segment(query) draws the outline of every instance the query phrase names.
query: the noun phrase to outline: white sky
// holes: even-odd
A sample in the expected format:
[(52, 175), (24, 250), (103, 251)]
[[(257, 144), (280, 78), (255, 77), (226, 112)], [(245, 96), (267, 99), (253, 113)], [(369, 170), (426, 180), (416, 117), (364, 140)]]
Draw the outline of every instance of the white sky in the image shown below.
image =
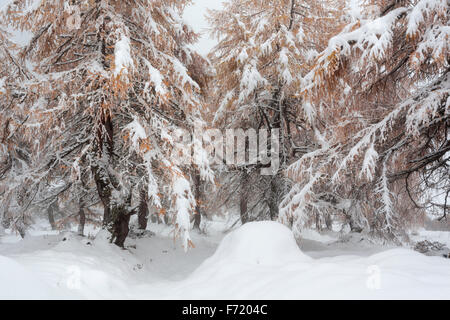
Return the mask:
[(220, 9), (224, 0), (193, 0), (193, 5), (187, 8), (185, 12), (184, 19), (193, 27), (196, 32), (202, 33), (202, 37), (196, 47), (199, 53), (206, 55), (212, 48), (216, 44), (215, 40), (209, 38), (205, 29), (209, 27), (204, 17), (206, 13), (206, 9)]
[[(224, 0), (193, 0), (193, 5), (188, 7), (185, 12), (184, 19), (193, 27), (196, 32), (202, 33), (202, 37), (196, 47), (199, 53), (206, 55), (215, 44), (216, 43), (214, 40), (210, 39), (205, 30), (208, 26), (208, 25), (204, 17), (207, 8), (214, 9), (220, 9)], [(12, 0), (0, 0), (0, 10), (8, 2)]]

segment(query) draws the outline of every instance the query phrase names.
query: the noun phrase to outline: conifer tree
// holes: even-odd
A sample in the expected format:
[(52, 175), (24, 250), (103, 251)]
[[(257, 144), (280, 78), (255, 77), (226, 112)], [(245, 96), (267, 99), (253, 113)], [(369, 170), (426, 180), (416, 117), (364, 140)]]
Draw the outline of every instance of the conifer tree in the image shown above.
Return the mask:
[[(122, 247), (128, 233), (130, 216), (137, 212), (139, 198), (146, 200), (161, 212), (171, 216), (186, 249), (190, 246), (189, 223), (195, 204), (189, 173), (190, 164), (178, 163), (172, 152), (174, 143), (171, 133), (180, 128), (188, 130), (203, 123), (200, 112), (202, 108), (201, 87), (205, 62), (190, 48), (198, 37), (181, 17), (183, 9), (190, 1), (167, 0), (161, 1), (113, 0), (65, 1), (61, 0), (30, 3), (26, 0), (13, 2), (2, 15), (17, 29), (31, 31), (35, 35), (22, 53), (22, 59), (33, 65), (33, 77), (22, 84), (27, 97), (20, 103), (27, 117), (27, 135), (33, 146), (34, 163), (31, 188), (43, 195), (51, 191), (53, 198), (69, 191), (82, 208), (87, 199), (94, 199), (94, 190), (104, 207), (103, 224), (112, 234), (111, 241)], [(206, 164), (198, 163), (202, 179), (212, 179)], [(140, 197), (143, 191), (147, 197)]]

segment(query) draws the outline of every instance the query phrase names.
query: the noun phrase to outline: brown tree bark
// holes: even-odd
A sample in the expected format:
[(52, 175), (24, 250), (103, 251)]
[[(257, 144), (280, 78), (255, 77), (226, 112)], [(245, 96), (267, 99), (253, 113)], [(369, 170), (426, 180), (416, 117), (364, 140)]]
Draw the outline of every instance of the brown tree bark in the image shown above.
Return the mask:
[(129, 223), (131, 216), (137, 212), (133, 211), (129, 211), (131, 204), (131, 192), (124, 203), (116, 204), (111, 205), (111, 221), (109, 231), (112, 233), (111, 242), (124, 249), (124, 244), (127, 237), (129, 233)]
[(201, 179), (200, 174), (196, 173), (195, 176), (194, 180), (195, 186), (195, 197), (196, 203), (194, 219), (194, 229), (200, 230), (201, 218), (202, 218), (201, 214)]
[(56, 230), (57, 228), (55, 221), (54, 214), (56, 202), (53, 202), (47, 209), (47, 213), (49, 222), (51, 226), (52, 230)]
[[(99, 112), (101, 112), (96, 135), (96, 148), (98, 160), (101, 164), (97, 163), (93, 166), (93, 171), (98, 193), (101, 201), (104, 207), (103, 226), (106, 227), (112, 222), (111, 217), (111, 198), (113, 186), (106, 166), (110, 165), (110, 163), (103, 163), (101, 162), (106, 154), (108, 155), (110, 160), (113, 156), (114, 152), (114, 128), (111, 116), (107, 109), (105, 111), (101, 105)], [(108, 51), (107, 38), (108, 32), (107, 25), (111, 18), (106, 17), (101, 26), (96, 38), (101, 45), (101, 50), (102, 64), (106, 71), (111, 66), (107, 56), (112, 53), (110, 48)]]
[(10, 202), (11, 204), (12, 193), (9, 193), (4, 201), (1, 215), (0, 214), (1, 220), (0, 222), (5, 229), (11, 228), (10, 227), (12, 223), (12, 218), (9, 212)]
[(95, 163), (92, 168), (99, 196), (104, 208), (103, 225), (112, 235), (110, 242), (115, 244), (120, 247), (124, 248), (124, 243), (129, 232), (129, 223), (131, 215), (128, 211), (131, 201), (131, 194), (125, 204), (121, 203), (116, 203), (112, 201), (112, 192), (114, 188), (118, 187), (117, 184), (109, 174), (108, 168), (111, 164), (111, 159), (108, 163), (104, 163), (104, 155), (106, 154), (109, 159), (113, 158), (114, 146), (114, 140), (113, 123), (110, 114), (103, 110), (97, 134), (97, 141), (98, 163)]
[(241, 183), (240, 202), (240, 216), (242, 224), (243, 224), (247, 223), (249, 219), (248, 214), (248, 191), (249, 189), (247, 185), (248, 183), (248, 174), (245, 172), (243, 172), (243, 175)]
[(320, 219), (320, 215), (321, 214), (317, 213), (315, 215), (315, 220), (316, 230), (320, 232), (322, 229), (321, 221)]
[(129, 223), (131, 215), (127, 211), (124, 206), (118, 206), (112, 209), (112, 214), (114, 217), (114, 222), (113, 222), (111, 231), (112, 235), (111, 242), (114, 242), (114, 244), (124, 249), (124, 244), (129, 232)]
[(271, 180), (270, 185), (269, 200), (268, 198), (269, 207), (269, 211), (271, 220), (275, 220), (278, 218), (279, 212), (279, 205), (278, 201), (279, 193), (279, 189), (278, 191), (279, 186), (277, 182), (277, 177), (273, 177)]
[(138, 215), (138, 221), (139, 229), (144, 230), (146, 230), (148, 223), (149, 209), (147, 201), (147, 194), (145, 190), (143, 188), (140, 193), (140, 201)]
[(113, 125), (111, 116), (104, 111), (102, 113), (97, 133), (96, 142), (97, 155), (99, 163), (95, 163), (92, 168), (99, 197), (104, 207), (103, 226), (107, 226), (111, 221), (111, 195), (113, 186), (107, 170), (104, 166), (109, 164), (100, 163), (104, 153), (108, 154), (110, 158), (113, 156), (113, 151), (114, 147), (113, 140)]

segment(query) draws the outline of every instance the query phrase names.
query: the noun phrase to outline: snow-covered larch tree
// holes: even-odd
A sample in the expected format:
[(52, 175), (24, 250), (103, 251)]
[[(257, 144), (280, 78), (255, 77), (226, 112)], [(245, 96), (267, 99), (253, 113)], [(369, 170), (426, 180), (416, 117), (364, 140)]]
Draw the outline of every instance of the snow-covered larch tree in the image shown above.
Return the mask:
[[(21, 83), (27, 97), (20, 103), (26, 118), (27, 136), (33, 147), (34, 166), (29, 189), (34, 190), (41, 200), (58, 197), (67, 192), (72, 193), (71, 199), (80, 202), (81, 209), (89, 202), (95, 203), (95, 194), (104, 206), (103, 225), (112, 233), (111, 241), (122, 247), (128, 233), (130, 216), (138, 211), (139, 202), (146, 201), (160, 212), (171, 216), (186, 249), (191, 243), (189, 236), (190, 220), (195, 204), (189, 171), (191, 164), (177, 163), (177, 155), (172, 154), (173, 145), (172, 132), (179, 128), (190, 130), (203, 124), (200, 111), (202, 107), (201, 88), (205, 61), (190, 48), (198, 37), (181, 17), (183, 9), (191, 1), (167, 0), (162, 1), (110, 0), (76, 1), (14, 1), (1, 16), (17, 29), (30, 31), (35, 35), (22, 52), (22, 59), (33, 66), (33, 77)], [(211, 179), (211, 172), (206, 163), (196, 163), (202, 179)]]
[[(341, 22), (339, 18), (343, 5), (336, 1), (278, 0), (263, 1), (255, 0), (232, 0), (225, 3), (223, 9), (210, 11), (209, 18), (212, 33), (220, 42), (209, 55), (217, 73), (210, 107), (215, 111), (214, 124), (219, 125), (224, 129), (267, 130), (270, 136), (276, 129), (279, 133), (279, 150), (276, 155), (280, 160), (280, 165), (271, 176), (262, 176), (259, 170), (268, 165), (259, 161), (237, 167), (238, 177), (231, 178), (224, 184), (241, 185), (241, 189), (239, 202), (242, 222), (257, 219), (277, 219), (280, 201), (288, 189), (289, 183), (282, 173), (288, 163), (311, 146), (310, 122), (315, 116), (310, 105), (304, 103), (301, 96), (302, 78), (311, 68), (311, 64), (318, 52), (323, 50), (331, 34), (335, 33)], [(231, 185), (231, 192), (237, 189)], [(272, 151), (278, 149), (271, 145)]]
[(304, 98), (310, 102), (317, 114), (316, 129), (316, 141), (320, 142), (320, 148), (305, 155), (289, 168), (290, 174), (297, 183), (283, 202), (282, 214), (285, 221), (293, 221), (301, 229), (314, 214), (327, 214), (331, 212), (347, 216), (352, 228), (375, 233), (391, 239), (400, 240), (400, 234), (422, 209), (433, 207), (441, 209), (445, 217), (450, 199), (449, 158), (450, 84), (449, 80), (450, 46), (450, 22), (448, 0), (387, 1), (362, 1), (360, 18), (352, 21), (344, 30), (329, 41), (327, 48), (320, 53), (311, 72), (305, 76)]
[(24, 124), (27, 120), (27, 116), (22, 111), (20, 104), (26, 98), (26, 94), (19, 86), (20, 81), (26, 80), (31, 78), (30, 74), (17, 56), (18, 47), (10, 41), (11, 34), (7, 31), (8, 27), (3, 20), (0, 25), (0, 133), (0, 220), (3, 226), (7, 228), (12, 228), (24, 236), (27, 223), (29, 218), (25, 212), (19, 208), (21, 204), (26, 204), (27, 187), (26, 183), (27, 177), (26, 173), (31, 164), (30, 145), (24, 138)]

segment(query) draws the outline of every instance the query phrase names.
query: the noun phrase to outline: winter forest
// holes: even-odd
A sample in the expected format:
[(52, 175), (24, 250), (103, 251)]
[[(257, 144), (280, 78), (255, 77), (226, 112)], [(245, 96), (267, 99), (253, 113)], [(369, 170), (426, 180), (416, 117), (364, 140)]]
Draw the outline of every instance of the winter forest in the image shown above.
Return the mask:
[[(450, 299), (450, 17), (450, 0), (0, 0), (0, 299), (336, 299)], [(198, 45), (204, 41), (213, 43), (206, 49)]]

